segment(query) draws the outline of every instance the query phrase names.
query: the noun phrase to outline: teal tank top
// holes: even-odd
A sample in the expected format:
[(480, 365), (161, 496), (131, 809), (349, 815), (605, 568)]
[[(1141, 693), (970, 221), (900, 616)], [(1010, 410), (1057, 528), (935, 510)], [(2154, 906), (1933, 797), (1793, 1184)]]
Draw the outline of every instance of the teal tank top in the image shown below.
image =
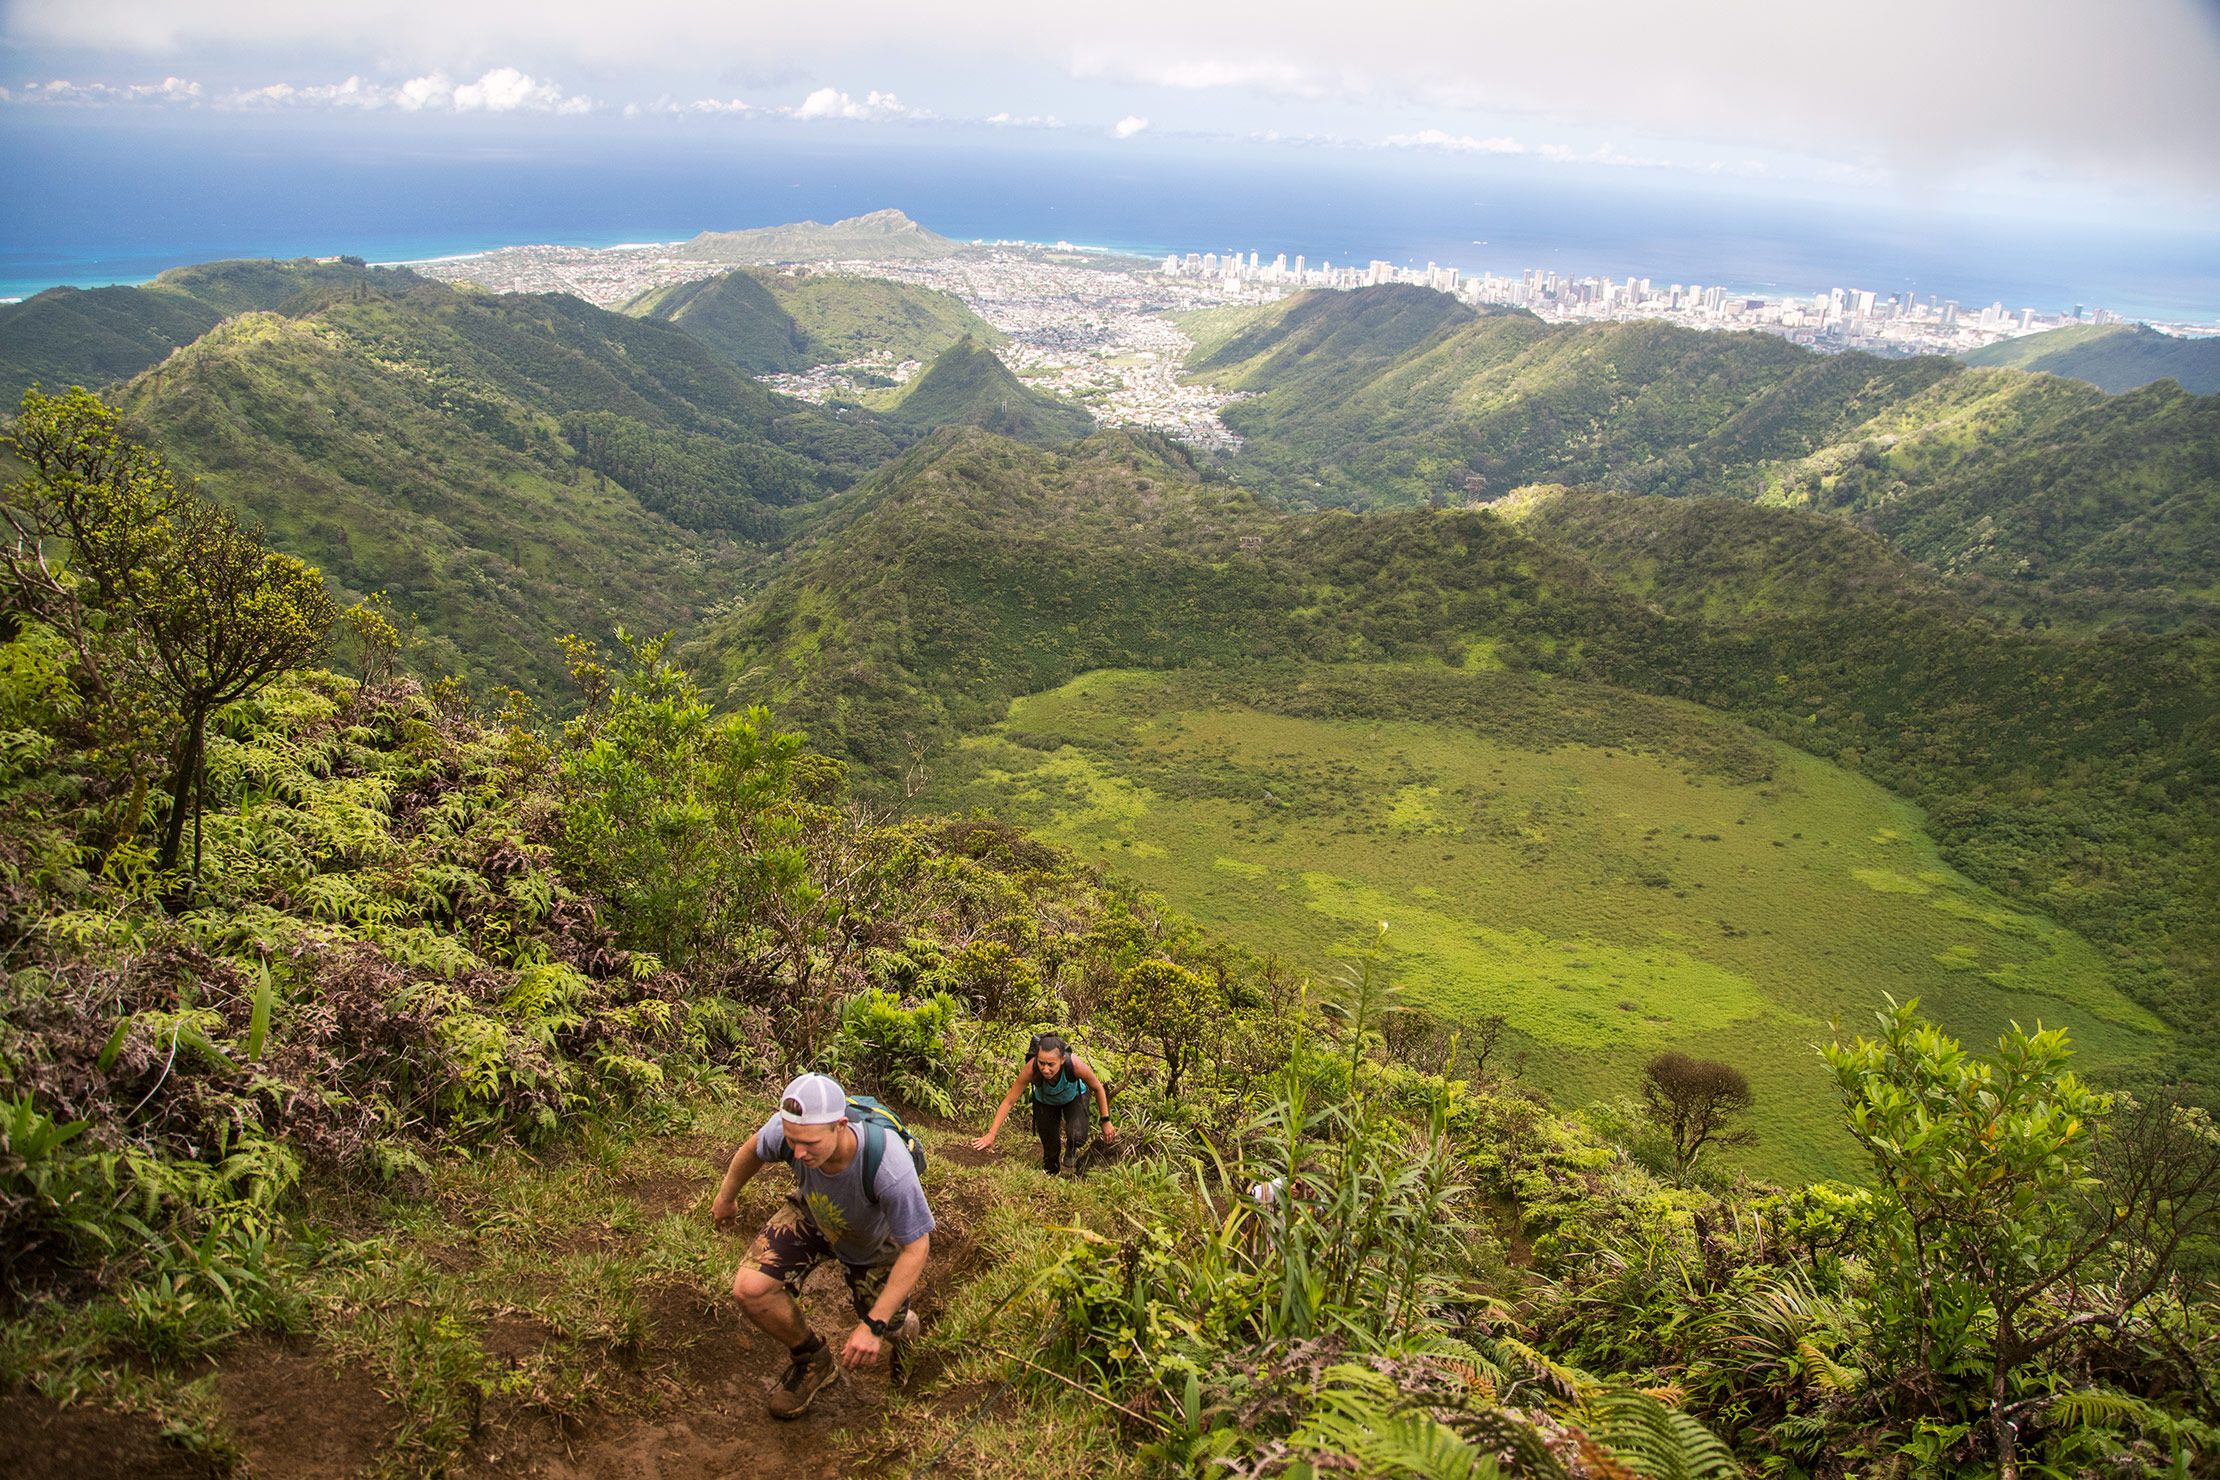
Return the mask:
[(1033, 1062), (1033, 1076), (1032, 1091), (1036, 1102), (1056, 1106), (1068, 1105), (1086, 1092), (1085, 1082), (1075, 1073), (1075, 1060), (1067, 1055), (1055, 1078), (1043, 1080), (1037, 1060)]

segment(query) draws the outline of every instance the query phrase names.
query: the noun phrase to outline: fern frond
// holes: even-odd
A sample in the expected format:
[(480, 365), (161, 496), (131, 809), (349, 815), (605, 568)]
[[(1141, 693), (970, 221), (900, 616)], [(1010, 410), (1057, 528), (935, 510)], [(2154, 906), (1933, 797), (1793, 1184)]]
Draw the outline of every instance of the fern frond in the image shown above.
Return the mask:
[(1597, 1394), (1582, 1410), (1583, 1426), (1617, 1457), (1653, 1480), (1707, 1480), (1714, 1476), (1735, 1477), (1741, 1473), (1726, 1445), (1690, 1415), (1667, 1406), (1649, 1394), (1635, 1389), (1610, 1389)]
[(1836, 1362), (1809, 1339), (1797, 1341), (1797, 1349), (1804, 1374), (1813, 1385), (1829, 1393), (1848, 1394), (1861, 1390), (1865, 1383), (1865, 1375), (1862, 1369), (1844, 1366)]
[(2128, 1426), (2167, 1432), (2173, 1428), (2172, 1418), (2142, 1400), (2125, 1394), (2097, 1391), (2058, 1394), (2046, 1407), (2046, 1417), (2053, 1423), (2062, 1426), (2117, 1429)]

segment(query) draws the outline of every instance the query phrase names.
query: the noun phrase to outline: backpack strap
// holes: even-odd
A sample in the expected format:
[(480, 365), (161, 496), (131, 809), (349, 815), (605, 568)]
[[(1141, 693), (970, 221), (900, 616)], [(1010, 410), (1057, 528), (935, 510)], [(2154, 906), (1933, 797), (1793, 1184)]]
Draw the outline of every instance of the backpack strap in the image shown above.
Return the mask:
[(854, 1123), (863, 1142), (861, 1150), (863, 1187), (868, 1201), (875, 1206), (881, 1201), (876, 1188), (877, 1177), (884, 1160), (887, 1131), (873, 1120), (867, 1119)]

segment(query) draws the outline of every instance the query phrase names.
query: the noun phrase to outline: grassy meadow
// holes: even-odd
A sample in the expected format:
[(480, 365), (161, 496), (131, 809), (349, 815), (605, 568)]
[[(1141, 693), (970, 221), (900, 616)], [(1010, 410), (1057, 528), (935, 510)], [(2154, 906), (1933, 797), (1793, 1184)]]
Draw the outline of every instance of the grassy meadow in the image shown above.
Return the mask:
[(1549, 681), (1483, 672), (1455, 675), (1473, 691), (1435, 717), (1364, 718), (1365, 688), (1390, 695), (1420, 671), (1382, 667), (1265, 687), (1192, 673), (1099, 672), (1014, 704), (1007, 722), (945, 761), (924, 802), (950, 811), (984, 804), (1153, 887), (1210, 927), (1331, 978), (1385, 919), (1395, 973), (1412, 998), (1449, 1017), (1503, 1013), (1522, 1075), (1572, 1105), (1631, 1091), (1640, 1062), (1668, 1046), (1736, 1063), (1757, 1088), (1760, 1146), (1743, 1157), (1752, 1171), (1787, 1179), (1851, 1175), (1854, 1158), (1825, 1069), (1812, 1049), (1836, 1019), (1859, 1029), (1886, 994), (1919, 997), (1936, 1020), (1978, 1042), (2014, 1019), (2069, 1027), (2086, 1073), (2141, 1057), (2162, 1045), (2163, 1025), (2114, 989), (2101, 956), (2075, 933), (2010, 907), (1950, 868), (1922, 829), (1918, 810), (1858, 775), (1764, 739), (1692, 705)]

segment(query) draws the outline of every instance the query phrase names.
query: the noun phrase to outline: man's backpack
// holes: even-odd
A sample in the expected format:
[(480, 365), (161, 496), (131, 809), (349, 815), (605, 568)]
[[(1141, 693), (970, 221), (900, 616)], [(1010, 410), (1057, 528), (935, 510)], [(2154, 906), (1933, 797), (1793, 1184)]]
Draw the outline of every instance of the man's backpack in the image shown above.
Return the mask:
[[(870, 1096), (850, 1095), (846, 1097), (846, 1121), (856, 1128), (862, 1159), (862, 1180), (867, 1199), (875, 1205), (879, 1202), (876, 1180), (884, 1160), (887, 1138), (890, 1134), (905, 1148), (920, 1178), (926, 1165), (926, 1152), (921, 1140), (883, 1103)], [(792, 1163), (792, 1147), (782, 1142), (779, 1160)]]

